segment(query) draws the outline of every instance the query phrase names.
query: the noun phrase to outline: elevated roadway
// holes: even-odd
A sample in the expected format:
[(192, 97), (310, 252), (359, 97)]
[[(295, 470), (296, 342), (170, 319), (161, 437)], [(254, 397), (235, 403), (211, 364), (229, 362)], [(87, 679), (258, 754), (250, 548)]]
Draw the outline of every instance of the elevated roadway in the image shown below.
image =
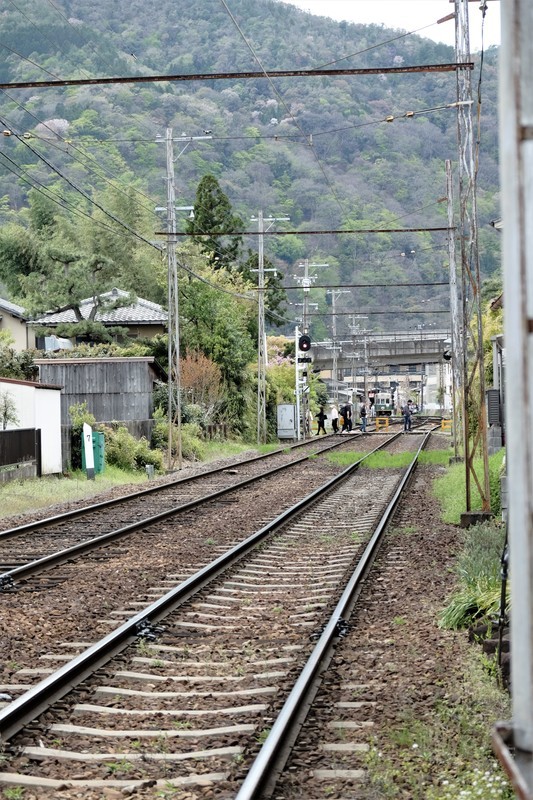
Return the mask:
[[(450, 332), (446, 330), (438, 331), (416, 331), (373, 334), (355, 336), (350, 340), (336, 342), (337, 370), (352, 369), (354, 362), (360, 367), (363, 363), (373, 369), (425, 364), (442, 362), (444, 350), (449, 349)], [(313, 366), (321, 370), (332, 370), (334, 358), (333, 342), (328, 342), (313, 342), (312, 348)]]

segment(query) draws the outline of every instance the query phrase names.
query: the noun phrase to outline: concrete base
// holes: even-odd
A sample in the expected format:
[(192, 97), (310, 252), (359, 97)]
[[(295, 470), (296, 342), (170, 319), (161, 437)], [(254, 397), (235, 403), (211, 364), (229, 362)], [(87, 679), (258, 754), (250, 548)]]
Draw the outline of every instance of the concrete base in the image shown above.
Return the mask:
[(460, 523), (461, 528), (467, 528), (473, 525), (488, 521), (493, 519), (494, 515), (490, 512), (484, 512), (479, 511), (475, 512), (465, 512), (461, 514)]

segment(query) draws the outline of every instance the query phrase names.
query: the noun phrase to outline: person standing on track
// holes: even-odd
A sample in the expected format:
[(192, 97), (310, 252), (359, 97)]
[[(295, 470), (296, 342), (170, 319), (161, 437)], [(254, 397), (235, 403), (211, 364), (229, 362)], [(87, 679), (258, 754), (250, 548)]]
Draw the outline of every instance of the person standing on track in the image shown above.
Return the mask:
[(360, 429), (362, 433), (366, 433), (367, 415), (367, 411), (365, 403), (363, 402), (360, 407)]
[(412, 406), (412, 401), (408, 400), (406, 405), (402, 408), (402, 413), (404, 421), (404, 432), (407, 432), (411, 430), (411, 426)]

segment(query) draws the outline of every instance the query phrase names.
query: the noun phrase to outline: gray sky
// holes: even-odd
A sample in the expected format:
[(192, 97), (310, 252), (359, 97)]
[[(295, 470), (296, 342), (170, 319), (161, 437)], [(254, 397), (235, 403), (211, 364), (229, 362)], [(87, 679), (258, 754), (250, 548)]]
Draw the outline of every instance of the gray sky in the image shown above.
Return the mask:
[[(446, 16), (453, 11), (453, 5), (447, 0), (282, 0), (317, 15), (350, 22), (383, 24), (388, 27), (411, 31), (426, 26), (430, 26), (419, 32), (419, 35), (452, 45), (454, 44), (454, 24), (453, 20), (440, 24), (436, 24), (437, 20)], [(500, 1), (491, 0), (488, 5), (484, 28), (484, 47), (500, 43)], [(472, 2), (469, 6), (470, 43), (472, 53), (481, 49), (481, 38), (482, 16), (479, 7), (481, 2)]]

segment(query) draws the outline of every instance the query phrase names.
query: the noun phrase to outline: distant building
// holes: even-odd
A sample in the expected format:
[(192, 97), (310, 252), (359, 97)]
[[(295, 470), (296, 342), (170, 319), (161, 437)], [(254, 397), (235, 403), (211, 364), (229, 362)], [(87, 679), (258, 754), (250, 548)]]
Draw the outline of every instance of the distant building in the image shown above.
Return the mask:
[[(138, 298), (134, 303), (114, 309), (99, 309), (96, 313), (94, 320), (101, 323), (112, 332), (113, 327), (128, 328), (128, 338), (152, 338), (157, 335), (165, 333), (168, 316), (166, 311), (158, 304), (148, 300)], [(66, 323), (71, 324), (77, 321), (74, 311), (70, 309), (62, 312), (49, 312), (29, 322), (28, 326), (53, 328)], [(80, 310), (84, 319), (88, 319), (94, 307), (94, 301), (92, 297), (81, 301)], [(103, 298), (123, 298), (128, 297), (128, 293), (116, 288), (102, 295)], [(37, 337), (36, 342), (37, 349), (61, 349), (55, 346), (46, 347), (45, 337)], [(84, 337), (72, 337), (71, 342), (75, 344), (85, 341)], [(51, 344), (57, 344), (57, 337), (49, 337), (52, 339), (56, 338), (56, 342)]]

